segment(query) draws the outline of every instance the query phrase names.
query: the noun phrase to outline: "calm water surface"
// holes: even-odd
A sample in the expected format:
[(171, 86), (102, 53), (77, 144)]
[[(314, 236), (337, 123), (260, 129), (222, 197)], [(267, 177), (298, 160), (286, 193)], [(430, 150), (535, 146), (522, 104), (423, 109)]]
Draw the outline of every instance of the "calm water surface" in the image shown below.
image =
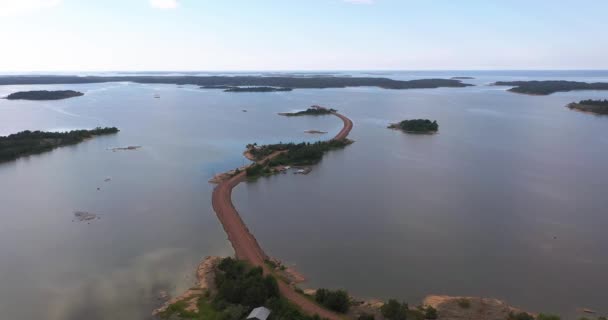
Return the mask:
[[(241, 154), (245, 144), (326, 139), (342, 127), (335, 117), (283, 118), (275, 113), (320, 104), (337, 108), (356, 122), (351, 137), (357, 142), (342, 151), (331, 152), (308, 176), (281, 175), (238, 186), (234, 193), (236, 207), (267, 252), (294, 265), (309, 278), (309, 286), (342, 287), (361, 297), (394, 297), (415, 303), (430, 293), (497, 297), (528, 310), (570, 314), (580, 306), (607, 312), (608, 241), (605, 237), (608, 177), (608, 118), (570, 111), (563, 105), (583, 98), (608, 98), (608, 93), (591, 91), (555, 94), (541, 97), (513, 94), (485, 84), (502, 79), (561, 79), (608, 81), (608, 73), (431, 72), (378, 74), (403, 79), (473, 75), (480, 86), (460, 89), (386, 90), (371, 88), (304, 90), (282, 93), (230, 93), (169, 85), (108, 84), (0, 87), (0, 96), (19, 90), (66, 88), (85, 91), (84, 97), (48, 102), (0, 100), (0, 135), (28, 129), (59, 130), (117, 125), (122, 132), (0, 165), (0, 313), (8, 319), (147, 319), (162, 290), (175, 294), (192, 285), (194, 266), (206, 255), (229, 255), (233, 252), (211, 207), (209, 178), (215, 173), (244, 164)], [(408, 118), (438, 119), (441, 133), (429, 136), (408, 135), (385, 128), (388, 123)], [(75, 210), (91, 211), (102, 218), (89, 223), (72, 221)], [(111, 152), (108, 147), (143, 145), (139, 151)], [(325, 136), (311, 136), (302, 132), (310, 128), (330, 132)]]

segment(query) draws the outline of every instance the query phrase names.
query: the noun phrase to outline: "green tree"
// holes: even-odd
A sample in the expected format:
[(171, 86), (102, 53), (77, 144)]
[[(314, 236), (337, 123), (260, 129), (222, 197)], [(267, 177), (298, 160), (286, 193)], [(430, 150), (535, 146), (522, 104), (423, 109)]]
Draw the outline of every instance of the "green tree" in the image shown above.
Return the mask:
[(407, 318), (408, 305), (405, 303), (399, 303), (396, 299), (391, 299), (381, 307), (381, 312), (383, 316), (387, 319), (392, 320), (406, 320)]
[(428, 306), (425, 310), (425, 319), (428, 319), (433, 320), (438, 318), (438, 314), (436, 309), (431, 306)]

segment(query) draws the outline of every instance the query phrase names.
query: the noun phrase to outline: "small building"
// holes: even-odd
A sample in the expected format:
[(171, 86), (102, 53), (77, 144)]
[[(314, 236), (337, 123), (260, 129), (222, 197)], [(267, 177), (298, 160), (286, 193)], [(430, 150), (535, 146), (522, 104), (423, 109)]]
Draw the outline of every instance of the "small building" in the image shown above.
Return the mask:
[(266, 320), (270, 314), (271, 312), (270, 310), (264, 307), (259, 307), (254, 309), (253, 309), (247, 318), (249, 320), (249, 319), (256, 320)]

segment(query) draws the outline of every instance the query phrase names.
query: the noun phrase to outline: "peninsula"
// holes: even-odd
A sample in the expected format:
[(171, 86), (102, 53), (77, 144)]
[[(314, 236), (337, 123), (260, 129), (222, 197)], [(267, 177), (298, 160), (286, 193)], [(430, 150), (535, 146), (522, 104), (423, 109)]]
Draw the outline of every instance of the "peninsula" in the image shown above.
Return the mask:
[(562, 80), (558, 81), (551, 80), (547, 81), (502, 81), (496, 82), (492, 85), (501, 86), (512, 86), (514, 87), (507, 90), (511, 92), (532, 95), (547, 95), (558, 92), (565, 92), (579, 90), (608, 90), (608, 83), (600, 82), (591, 83), (571, 81), (564, 81)]
[(566, 106), (571, 109), (594, 114), (601, 115), (608, 115), (608, 100), (604, 99), (605, 100), (594, 100), (588, 99), (590, 100), (583, 100), (577, 103), (571, 103)]
[(24, 131), (6, 136), (0, 137), (0, 162), (10, 161), (18, 158), (24, 156), (46, 152), (61, 146), (76, 144), (94, 136), (113, 134), (120, 130), (115, 127), (107, 127), (103, 128), (99, 127), (92, 130), (75, 130), (67, 132)]
[[(246, 170), (235, 170), (230, 176), (220, 182), (213, 191), (212, 202), (213, 207), (234, 249), (237, 259), (244, 260), (252, 266), (258, 268), (256, 272), (260, 272), (265, 275), (273, 274), (272, 269), (266, 262), (269, 258), (262, 249), (241, 218), (234, 205), (231, 200), (232, 189), (241, 182), (246, 180), (247, 174)], [(324, 308), (310, 299), (301, 294), (292, 286), (282, 280), (277, 281), (279, 294), (290, 302), (298, 307), (303, 313), (311, 316), (315, 315), (332, 320), (342, 320), (341, 316), (334, 312)], [(339, 144), (344, 143), (353, 125), (352, 121), (346, 117), (337, 113), (332, 113), (342, 120), (344, 124), (343, 128), (332, 140)], [(277, 151), (260, 160), (251, 166), (263, 165), (286, 151)]]
[(321, 115), (328, 115), (333, 113), (337, 111), (338, 110), (324, 108), (317, 105), (314, 105), (309, 108), (305, 110), (296, 112), (280, 113), (279, 114), (279, 115), (286, 116), (295, 116), (314, 115), (312, 116)]
[(375, 87), (387, 89), (417, 89), (447, 87), (457, 88), (471, 86), (458, 80), (450, 79), (421, 79), (404, 81), (378, 77), (315, 76), (307, 77), (265, 76), (61, 76), (43, 75), (39, 76), (24, 75), (0, 76), (0, 85), (67, 84), (115, 82), (132, 82), (146, 84), (198, 85), (209, 89), (224, 86), (223, 90), (229, 87), (260, 86), (284, 88), (307, 88), (312, 89), (358, 87)]
[(70, 98), (85, 95), (81, 92), (70, 90), (60, 90), (54, 91), (40, 90), (38, 91), (24, 91), (12, 93), (7, 96), (6, 99), (11, 100), (57, 100)]
[(388, 128), (393, 129), (397, 129), (403, 131), (407, 133), (434, 133), (438, 131), (439, 126), (437, 122), (426, 119), (415, 119), (411, 120), (404, 120), (398, 123), (388, 125)]

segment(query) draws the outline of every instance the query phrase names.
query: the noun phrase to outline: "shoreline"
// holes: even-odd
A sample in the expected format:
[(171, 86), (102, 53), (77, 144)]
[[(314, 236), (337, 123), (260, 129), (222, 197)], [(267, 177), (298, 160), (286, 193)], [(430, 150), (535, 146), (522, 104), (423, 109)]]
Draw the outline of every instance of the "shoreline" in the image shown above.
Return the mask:
[[(212, 206), (225, 231), (238, 259), (247, 261), (254, 266), (260, 266), (265, 274), (271, 274), (272, 272), (264, 261), (269, 260), (269, 258), (263, 250), (240, 216), (233, 203), (231, 197), (233, 189), (242, 182), (246, 180), (246, 171), (242, 171), (228, 179), (221, 181), (214, 189), (212, 195)], [(342, 320), (341, 316), (333, 312), (323, 308), (300, 294), (290, 285), (280, 280), (278, 283), (280, 293), (292, 303), (298, 306), (304, 312), (311, 315), (318, 314), (320, 317), (332, 320)], [(352, 129), (353, 123), (349, 118), (336, 112), (331, 113), (343, 121), (344, 126), (332, 140), (345, 140)], [(258, 162), (265, 162), (280, 154), (280, 152), (276, 152)]]

